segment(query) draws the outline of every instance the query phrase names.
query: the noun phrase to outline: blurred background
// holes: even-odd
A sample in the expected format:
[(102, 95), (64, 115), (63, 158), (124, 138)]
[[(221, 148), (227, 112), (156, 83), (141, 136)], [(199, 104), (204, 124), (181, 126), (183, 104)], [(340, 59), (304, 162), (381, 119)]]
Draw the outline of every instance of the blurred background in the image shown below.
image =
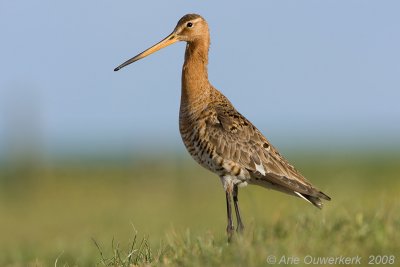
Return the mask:
[[(214, 86), (223, 92), (243, 115), (253, 122), (285, 156), (301, 170), (305, 176), (336, 200), (328, 205), (342, 205), (368, 193), (384, 197), (399, 189), (400, 127), (400, 32), (399, 1), (219, 1), (215, 3), (184, 3), (178, 0), (135, 3), (131, 1), (70, 1), (58, 2), (41, 0), (32, 2), (22, 1), (0, 1), (1, 62), (0, 68), (0, 263), (54, 260), (61, 251), (76, 262), (89, 261), (92, 251), (91, 236), (107, 242), (114, 236), (124, 237), (132, 231), (132, 225), (158, 240), (168, 228), (191, 229), (194, 233), (209, 230), (224, 234), (225, 220), (224, 196), (218, 178), (195, 164), (184, 149), (178, 130), (178, 117), (180, 94), (180, 79), (185, 43), (178, 43), (116, 73), (112, 70), (121, 63), (159, 41), (172, 31), (180, 17), (187, 13), (198, 13), (207, 19), (211, 30), (209, 77)], [(268, 217), (263, 204), (278, 199), (286, 209), (311, 208), (297, 200), (255, 188), (242, 189), (245, 215), (258, 222), (282, 215), (282, 209), (271, 207)]]

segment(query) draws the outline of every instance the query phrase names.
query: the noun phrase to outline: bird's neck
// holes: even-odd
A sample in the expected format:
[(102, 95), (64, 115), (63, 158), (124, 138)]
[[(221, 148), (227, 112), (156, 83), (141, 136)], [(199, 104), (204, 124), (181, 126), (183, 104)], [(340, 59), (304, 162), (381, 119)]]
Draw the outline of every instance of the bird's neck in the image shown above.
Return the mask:
[(208, 73), (207, 69), (208, 59), (209, 38), (187, 43), (185, 54), (185, 61), (183, 66), (182, 75), (181, 109), (194, 108), (200, 108), (201, 104), (206, 102), (206, 100), (209, 95), (211, 87), (208, 78)]

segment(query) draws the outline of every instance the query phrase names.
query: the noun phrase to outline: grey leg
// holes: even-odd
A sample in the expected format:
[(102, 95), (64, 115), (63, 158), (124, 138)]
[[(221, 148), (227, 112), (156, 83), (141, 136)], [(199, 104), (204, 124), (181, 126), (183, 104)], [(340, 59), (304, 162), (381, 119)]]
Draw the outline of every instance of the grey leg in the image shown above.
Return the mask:
[(234, 231), (234, 228), (232, 220), (231, 200), (231, 191), (230, 193), (228, 189), (226, 192), (227, 214), (228, 220), (228, 222), (227, 229), (226, 229), (228, 236), (228, 241), (229, 243), (231, 239)]
[(242, 221), (238, 204), (238, 186), (236, 185), (234, 185), (233, 192), (233, 198), (235, 210), (237, 221), (237, 232), (242, 232), (244, 228), (244, 225)]

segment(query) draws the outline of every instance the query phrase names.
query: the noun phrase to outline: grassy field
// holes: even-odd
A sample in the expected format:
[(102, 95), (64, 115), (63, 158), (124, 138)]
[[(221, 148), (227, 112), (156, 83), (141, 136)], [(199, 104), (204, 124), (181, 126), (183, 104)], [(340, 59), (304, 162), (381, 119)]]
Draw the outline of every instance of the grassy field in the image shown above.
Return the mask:
[(400, 265), (400, 154), (363, 152), (323, 155), (289, 155), (290, 160), (316, 185), (333, 198), (331, 202), (325, 202), (324, 210), (319, 210), (302, 200), (254, 186), (241, 189), (239, 197), (246, 227), (244, 234), (235, 238), (231, 244), (227, 243), (225, 233), (226, 222), (225, 205), (225, 196), (218, 178), (195, 164), (185, 155), (169, 155), (165, 157), (141, 159), (137, 157), (111, 160), (66, 159), (53, 163), (2, 164), (0, 176), (0, 266), (128, 266), (132, 265), (191, 266), (272, 266), (274, 258), (283, 265), (303, 266), (319, 257), (361, 257), (361, 265), (391, 263)]

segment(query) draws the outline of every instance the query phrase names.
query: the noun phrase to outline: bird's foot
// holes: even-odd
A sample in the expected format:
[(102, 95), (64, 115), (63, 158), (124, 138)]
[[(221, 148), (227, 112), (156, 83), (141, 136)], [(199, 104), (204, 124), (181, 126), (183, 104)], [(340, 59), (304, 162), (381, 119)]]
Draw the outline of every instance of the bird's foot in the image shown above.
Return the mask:
[(236, 229), (236, 231), (238, 234), (242, 234), (244, 230), (245, 227), (244, 226), (242, 223), (239, 223)]
[(234, 230), (234, 226), (232, 225), (228, 225), (226, 231), (227, 231), (228, 241), (229, 242), (231, 242), (232, 239), (235, 231)]

